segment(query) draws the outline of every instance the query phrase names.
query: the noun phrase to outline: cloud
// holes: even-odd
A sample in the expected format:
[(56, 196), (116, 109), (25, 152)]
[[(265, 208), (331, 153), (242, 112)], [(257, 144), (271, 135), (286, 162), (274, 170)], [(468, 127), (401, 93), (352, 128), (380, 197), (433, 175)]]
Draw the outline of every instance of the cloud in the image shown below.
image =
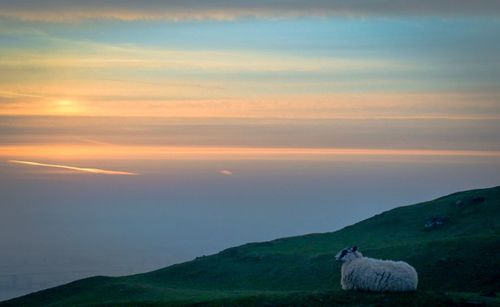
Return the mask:
[[(0, 59), (0, 67), (10, 69), (48, 69), (52, 71), (61, 71), (61, 69), (109, 69), (152, 71), (163, 71), (168, 70), (190, 72), (196, 72), (207, 71), (211, 73), (292, 73), (339, 73), (369, 71), (384, 71), (391, 70), (395, 71), (412, 70), (419, 68), (415, 65), (395, 59), (371, 57), (344, 57), (318, 56), (314, 57), (277, 54), (270, 54), (266, 52), (247, 51), (197, 50), (123, 47), (114, 48), (104, 44), (81, 43), (76, 45), (81, 48), (76, 50), (73, 43), (59, 46), (59, 53), (54, 55), (53, 51), (40, 52), (39, 50), (24, 52), (17, 50), (1, 53), (4, 57)], [(12, 91), (0, 91), (0, 96), (17, 96), (22, 95)], [(86, 51), (85, 55), (80, 51), (83, 47)], [(156, 85), (150, 83), (146, 85)]]
[(428, 0), (414, 1), (392, 0), (369, 0), (347, 1), (342, 0), (272, 1), (257, 0), (252, 1), (214, 0), (162, 1), (153, 0), (137, 1), (78, 1), (49, 0), (33, 1), (10, 1), (0, 0), (0, 16), (32, 21), (67, 22), (101, 19), (124, 20), (166, 20), (171, 21), (194, 20), (230, 20), (247, 17), (266, 18), (275, 18), (305, 16), (356, 16), (429, 15), (439, 16), (462, 15), (498, 15), (500, 11), (500, 2), (495, 0)]
[(219, 170), (218, 172), (222, 175), (228, 176), (232, 176), (233, 174), (233, 172), (229, 170)]
[[(500, 157), (500, 151), (496, 150), (412, 149), (353, 148), (319, 147), (250, 147), (194, 147), (150, 146), (101, 146), (93, 145), (79, 146), (57, 145), (36, 145), (0, 146), (0, 156), (12, 157), (17, 156), (40, 159), (55, 159), (64, 155), (64, 159), (83, 160), (92, 160), (98, 155), (101, 160), (145, 160), (149, 159), (172, 160), (240, 160), (277, 159), (311, 159), (326, 160), (337, 157), (388, 157), (392, 156), (423, 157), (487, 157), (496, 158)], [(135, 175), (134, 173), (88, 168), (83, 168), (65, 165), (47, 164), (28, 161), (8, 160), (12, 163), (60, 168), (93, 173), (124, 175)]]
[(63, 169), (72, 170), (85, 173), (101, 174), (110, 175), (136, 175), (135, 173), (120, 171), (107, 170), (94, 168), (85, 168), (72, 166), (53, 164), (49, 164), (30, 161), (12, 160), (7, 161), (11, 163), (21, 164), (25, 165), (38, 166)]

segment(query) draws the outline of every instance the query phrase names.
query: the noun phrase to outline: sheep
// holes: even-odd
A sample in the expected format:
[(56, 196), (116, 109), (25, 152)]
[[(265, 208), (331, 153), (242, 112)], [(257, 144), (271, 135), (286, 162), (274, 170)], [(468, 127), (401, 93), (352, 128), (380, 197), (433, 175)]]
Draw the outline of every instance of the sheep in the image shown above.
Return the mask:
[(400, 261), (381, 260), (365, 257), (359, 252), (356, 246), (350, 248), (346, 248), (340, 251), (335, 257), (337, 261), (342, 262), (341, 273), (341, 285), (343, 290), (364, 290), (382, 292), (397, 292), (416, 291), (418, 280), (418, 276), (416, 270), (406, 262)]

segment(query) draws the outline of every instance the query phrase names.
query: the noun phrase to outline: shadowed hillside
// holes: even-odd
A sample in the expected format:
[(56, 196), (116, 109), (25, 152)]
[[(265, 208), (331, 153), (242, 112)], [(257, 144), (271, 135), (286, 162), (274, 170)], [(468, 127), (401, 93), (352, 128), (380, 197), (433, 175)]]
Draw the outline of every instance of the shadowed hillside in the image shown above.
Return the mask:
[[(188, 304), (192, 303), (253, 305), (258, 304), (271, 304), (275, 305), (296, 303), (300, 305), (357, 304), (374, 304), (399, 305), (409, 303), (424, 305), (430, 302), (453, 305), (472, 303), (496, 304), (500, 301), (493, 297), (500, 287), (500, 187), (456, 193), (424, 203), (396, 208), (335, 232), (286, 238), (260, 243), (253, 243), (227, 249), (215, 255), (199, 257), (194, 260), (144, 274), (116, 278), (98, 277), (85, 279), (4, 302), (1, 306), (33, 306), (43, 305), (60, 306), (80, 304)], [(332, 258), (340, 248), (357, 244), (365, 256), (403, 260), (413, 265), (419, 273), (419, 292), (410, 294), (394, 294), (388, 295), (339, 291), (340, 267)]]

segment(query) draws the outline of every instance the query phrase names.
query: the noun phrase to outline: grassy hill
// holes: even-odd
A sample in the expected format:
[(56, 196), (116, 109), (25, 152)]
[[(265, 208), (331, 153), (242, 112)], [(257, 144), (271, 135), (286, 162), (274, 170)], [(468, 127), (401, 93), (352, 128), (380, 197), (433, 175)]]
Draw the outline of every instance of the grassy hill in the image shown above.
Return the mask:
[[(339, 304), (356, 305), (429, 305), (429, 303), (447, 305), (462, 305), (473, 304), (500, 305), (500, 298), (490, 297), (500, 290), (500, 187), (457, 193), (419, 204), (401, 207), (385, 212), (335, 232), (291, 237), (260, 243), (253, 243), (227, 249), (215, 255), (199, 257), (194, 260), (144, 274), (121, 277), (93, 277), (0, 303), (0, 306), (33, 306), (48, 305), (53, 306), (84, 305), (180, 305), (185, 304), (228, 305), (302, 305), (306, 306)], [(419, 274), (419, 292), (405, 294), (383, 294), (341, 291), (339, 282), (340, 276), (340, 266), (333, 262), (333, 256), (339, 249), (356, 244), (367, 257), (405, 260), (414, 266)]]

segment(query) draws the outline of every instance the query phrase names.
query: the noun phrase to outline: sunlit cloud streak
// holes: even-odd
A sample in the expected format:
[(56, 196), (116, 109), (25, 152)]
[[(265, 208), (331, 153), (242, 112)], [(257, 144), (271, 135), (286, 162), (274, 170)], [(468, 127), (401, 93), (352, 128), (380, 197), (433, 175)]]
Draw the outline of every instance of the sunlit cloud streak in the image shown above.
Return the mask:
[[(222, 93), (205, 91), (206, 98), (190, 98), (189, 95), (203, 95), (203, 90), (179, 92), (172, 92), (172, 97), (168, 96), (170, 90), (167, 82), (162, 94), (162, 87), (124, 87), (121, 91), (111, 83), (102, 82), (75, 84), (62, 81), (61, 97), (76, 97), (75, 99), (57, 98), (50, 100), (28, 99), (24, 100), (6, 99), (8, 103), (0, 104), (0, 115), (63, 115), (149, 117), (188, 118), (280, 118), (347, 119), (417, 119), (426, 120), (435, 119), (458, 120), (495, 120), (499, 118), (499, 93), (459, 92), (455, 93), (439, 92), (341, 93), (298, 94), (294, 96), (285, 93), (287, 88), (278, 84), (274, 86), (276, 93), (272, 95), (259, 91), (258, 84), (248, 83), (246, 90), (242, 84), (234, 83), (232, 85), (246, 94), (249, 88), (256, 90), (245, 97), (239, 97), (232, 91)], [(32, 87), (30, 92), (40, 92), (40, 95), (55, 95), (52, 91), (57, 91), (41, 83)], [(99, 89), (105, 86), (101, 94), (93, 92), (93, 88)], [(113, 91), (119, 92), (119, 96), (113, 96)], [(142, 93), (148, 96), (141, 97)]]
[[(392, 149), (370, 148), (314, 148), (274, 147), (182, 147), (160, 146), (123, 146), (115, 145), (111, 146), (54, 145), (23, 145), (19, 146), (0, 146), (1, 155), (9, 157), (56, 159), (84, 160), (98, 157), (103, 160), (123, 159), (128, 160), (154, 159), (161, 160), (221, 160), (248, 160), (271, 159), (313, 159), (326, 160), (337, 157), (389, 157), (393, 156), (420, 157), (489, 157), (500, 158), (500, 151), (494, 150), (459, 150), (437, 149)], [(132, 173), (83, 168), (61, 165), (45, 164), (26, 161), (11, 160), (8, 162), (52, 167), (56, 167), (96, 173), (102, 173), (132, 175)]]
[(91, 168), (85, 168), (73, 166), (54, 164), (50, 164), (30, 161), (14, 160), (10, 160), (7, 162), (12, 163), (27, 165), (53, 168), (57, 168), (71, 170), (79, 172), (88, 173), (98, 174), (113, 175), (137, 175), (136, 173), (121, 171), (107, 170), (103, 169)]
[[(5, 68), (20, 68), (33, 67), (58, 70), (65, 68), (72, 69), (124, 69), (159, 70), (169, 69), (176, 70), (222, 72), (288, 72), (336, 72), (384, 70), (390, 69), (399, 71), (418, 68), (416, 66), (393, 59), (337, 57), (321, 57), (293, 56), (280, 54), (276, 55), (253, 51), (193, 50), (141, 48), (127, 47), (110, 47), (105, 44), (95, 45), (97, 44), (81, 44), (81, 48), (86, 48), (86, 54), (82, 55), (81, 50), (65, 50), (56, 55), (46, 52), (35, 51), (31, 52), (16, 50), (9, 52), (3, 51), (4, 58), (0, 59), (0, 67)], [(68, 47), (63, 45), (63, 49)]]
[(0, 97), (4, 98), (23, 97), (33, 98), (50, 99), (50, 97), (45, 96), (41, 95), (26, 93), (13, 92), (5, 91), (1, 91), (0, 89)]

